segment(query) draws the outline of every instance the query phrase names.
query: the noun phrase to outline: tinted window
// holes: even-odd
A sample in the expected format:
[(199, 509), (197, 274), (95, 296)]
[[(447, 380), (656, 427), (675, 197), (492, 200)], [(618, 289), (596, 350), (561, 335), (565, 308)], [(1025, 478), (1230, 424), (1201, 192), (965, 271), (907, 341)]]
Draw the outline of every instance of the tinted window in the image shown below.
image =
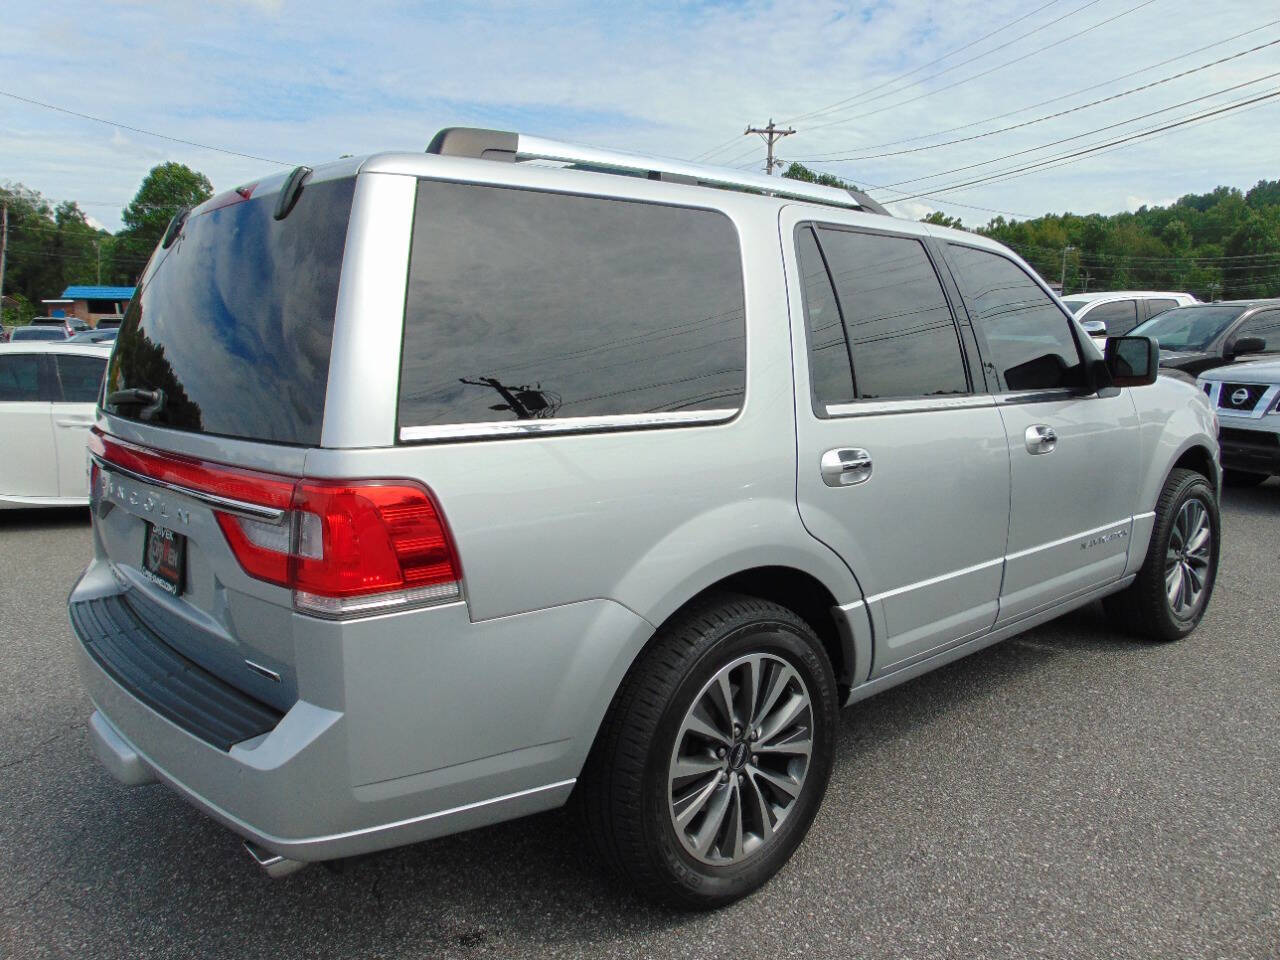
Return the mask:
[(69, 402), (97, 402), (107, 359), (89, 356), (61, 355), (54, 357), (57, 374), (61, 389), (61, 400)]
[(1196, 305), (1171, 309), (1135, 328), (1131, 333), (1156, 338), (1163, 349), (1175, 351), (1198, 351), (1207, 350), (1210, 344), (1221, 335), (1244, 310), (1243, 306), (1211, 305)]
[(49, 326), (27, 326), (14, 329), (11, 334), (11, 341), (25, 341), (37, 340), (58, 341), (66, 339), (65, 330), (60, 326), (53, 327)]
[(988, 359), (1008, 390), (1045, 389), (1078, 386), (1082, 381), (1082, 364), (1069, 321), (1044, 290), (1021, 268), (1011, 260), (997, 254), (951, 243), (949, 254), (974, 325), (983, 331), (990, 355)]
[(811, 228), (804, 227), (798, 233), (799, 262), (802, 277), (811, 383), (813, 398), (820, 405), (832, 404), (852, 401), (855, 397), (849, 354), (843, 326), (827, 269)]
[(966, 393), (969, 388), (958, 334), (938, 278), (922, 244), (918, 240), (822, 227), (819, 232), (821, 245), (832, 274), (850, 344), (856, 389), (858, 398), (897, 398)]
[(732, 408), (741, 404), (745, 385), (745, 320), (739, 244), (733, 224), (719, 213), (666, 206), (487, 186), (421, 181), (418, 192), (405, 319), (399, 405), (400, 426), (413, 426)]
[(8, 354), (0, 356), (0, 402), (29, 401), (41, 400), (40, 379), (40, 370), (41, 356), (36, 354)]
[[(144, 288), (131, 300), (110, 364), (108, 392), (128, 388), (165, 391), (165, 402), (152, 421), (172, 428), (252, 439), (311, 445), (319, 444), (340, 271), (355, 179), (350, 178), (305, 185), (292, 211), (283, 221), (274, 220), (275, 194), (232, 202), (188, 219), (173, 246), (156, 254), (160, 258)], [(133, 404), (115, 409), (121, 416), (138, 417), (145, 405)]]
[(1147, 299), (1146, 304), (1148, 317), (1153, 317), (1166, 310), (1176, 307), (1178, 304), (1176, 300), (1168, 299)]
[(1118, 336), (1129, 332), (1138, 322), (1136, 302), (1132, 300), (1125, 300), (1099, 304), (1084, 314), (1083, 319), (1090, 321), (1101, 321), (1106, 324), (1108, 336)]
[(1243, 337), (1257, 337), (1262, 339), (1266, 345), (1265, 352), (1275, 352), (1280, 351), (1280, 311), (1268, 311), (1252, 316), (1244, 321), (1234, 335), (1236, 339)]
[(1068, 299), (1063, 301), (1064, 305), (1073, 313), (1078, 313), (1081, 308), (1090, 301)]

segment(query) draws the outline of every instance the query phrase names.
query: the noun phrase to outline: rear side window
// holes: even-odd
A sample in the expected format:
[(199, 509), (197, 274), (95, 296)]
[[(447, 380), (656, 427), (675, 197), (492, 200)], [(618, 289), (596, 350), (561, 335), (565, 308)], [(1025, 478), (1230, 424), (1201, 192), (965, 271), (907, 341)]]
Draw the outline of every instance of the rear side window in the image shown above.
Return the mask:
[(1101, 304), (1088, 311), (1082, 318), (1091, 321), (1103, 321), (1107, 327), (1107, 335), (1112, 336), (1119, 336), (1127, 333), (1136, 326), (1138, 322), (1136, 301), (1131, 300), (1124, 300)]
[(738, 409), (745, 391), (745, 322), (741, 258), (736, 231), (728, 217), (715, 212), (644, 203), (478, 185), (421, 181), (418, 188), (405, 317), (398, 414), (401, 428), (527, 420)]
[(855, 399), (851, 362), (842, 320), (826, 266), (811, 227), (804, 227), (796, 234), (802, 279), (812, 397), (818, 406), (848, 402)]
[(948, 254), (969, 310), (972, 322), (984, 335), (992, 364), (1006, 389), (1015, 391), (1079, 386), (1083, 381), (1082, 363), (1070, 322), (1045, 291), (1016, 263), (997, 253), (949, 243)]
[(957, 329), (938, 277), (922, 244), (914, 239), (824, 227), (817, 234), (833, 280), (848, 337), (858, 399), (907, 398), (968, 393), (969, 386)]
[(1170, 299), (1150, 299), (1146, 301), (1148, 317), (1153, 317), (1162, 312), (1173, 308), (1178, 305), (1177, 301)]
[(107, 359), (89, 356), (69, 355), (59, 355), (54, 357), (62, 401), (92, 403), (98, 400)]
[(38, 401), (42, 399), (40, 381), (41, 356), (37, 354), (9, 354), (0, 356), (0, 402), (23, 402)]

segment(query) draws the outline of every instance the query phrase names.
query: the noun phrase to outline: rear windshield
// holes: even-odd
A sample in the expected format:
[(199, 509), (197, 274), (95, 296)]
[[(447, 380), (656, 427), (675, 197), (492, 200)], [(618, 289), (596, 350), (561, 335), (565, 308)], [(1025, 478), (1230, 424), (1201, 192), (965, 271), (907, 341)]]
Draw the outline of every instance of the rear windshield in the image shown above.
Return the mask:
[(35, 326), (15, 329), (10, 336), (13, 341), (23, 340), (43, 340), (58, 341), (67, 339), (63, 327)]
[[(354, 177), (305, 185), (290, 215), (280, 222), (273, 218), (276, 194), (235, 202), (189, 218), (169, 250), (157, 250), (158, 264), (129, 306), (112, 357), (106, 390), (110, 412), (181, 430), (298, 445), (319, 445), (341, 263), (354, 186)], [(163, 391), (162, 402), (137, 397), (111, 399), (121, 390)]]
[(1166, 311), (1132, 329), (1131, 334), (1156, 338), (1163, 349), (1175, 351), (1197, 351), (1206, 350), (1244, 310), (1244, 306), (1207, 305), (1203, 306), (1189, 306)]

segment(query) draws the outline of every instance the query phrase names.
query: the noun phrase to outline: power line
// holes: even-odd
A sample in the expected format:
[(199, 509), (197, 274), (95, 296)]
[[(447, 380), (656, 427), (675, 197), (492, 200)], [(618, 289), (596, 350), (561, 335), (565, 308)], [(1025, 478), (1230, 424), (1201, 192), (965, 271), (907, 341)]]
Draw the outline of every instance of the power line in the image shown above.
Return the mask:
[(1208, 119), (1280, 97), (1280, 89), (1254, 98), (1236, 102), (1196, 116), (1185, 118), (1120, 138), (1024, 166), (1003, 171), (969, 181), (935, 188), (929, 191), (900, 197), (900, 201), (932, 196), (939, 193), (1004, 179), (1012, 179), (1011, 175), (1017, 175), (1044, 167), (1061, 165), (1064, 161), (1070, 162), (1101, 151), (1178, 128), (1198, 121)]
[(929, 174), (894, 182), (886, 186), (890, 188), (948, 175), (985, 166), (1005, 160), (1046, 149), (1142, 120), (1249, 86), (1280, 76), (1280, 70), (1270, 74), (1237, 84), (1157, 110), (1099, 127), (1033, 147), (1017, 151), (991, 159), (968, 164)]
[(870, 111), (838, 118), (817, 124), (809, 125), (806, 129), (810, 131), (869, 117), (919, 101), (988, 75), (1004, 68), (1023, 61), (1099, 28), (1152, 4), (1157, 0), (1143, 0), (1143, 2), (1076, 32), (1060, 38), (1048, 44), (983, 71), (935, 89)]
[(1167, 76), (1133, 88), (1060, 111), (987, 132), (918, 147), (881, 153), (839, 157), (833, 155), (837, 150), (819, 157), (803, 158), (796, 162), (815, 162), (862, 161), (922, 152), (953, 145), (973, 141), (1019, 129), (1049, 120), (1058, 118), (1150, 89), (1273, 46), (1280, 45), (1280, 38), (1268, 42), (1214, 61)]
[[(926, 134), (917, 135), (865, 146), (859, 149), (871, 150), (929, 139), (999, 120), (1101, 88), (1158, 68), (1215, 47), (1221, 46), (1280, 23), (1279, 18), (1224, 39), (1207, 44), (1186, 52), (1089, 86), (1031, 104), (1000, 114)], [(836, 150), (820, 156), (829, 156), (847, 151)]]
[[(1058, 0), (1053, 0), (979, 38), (938, 58), (868, 90), (843, 99), (829, 105), (789, 119), (785, 122), (790, 124), (822, 115), (854, 101), (865, 102), (868, 94), (873, 93), (932, 66), (965, 49), (969, 48), (1052, 5)], [(984, 52), (922, 79), (913, 81), (903, 87), (869, 99), (875, 100), (928, 81), (1006, 48), (1030, 36), (1071, 17), (1096, 4), (1101, 0), (1090, 0), (1082, 5), (1059, 17)]]
[(186, 145), (247, 159), (284, 166), (295, 166), (287, 162), (248, 154), (151, 131), (112, 120), (83, 113), (60, 106), (37, 100), (0, 89), (0, 95), (22, 102), (80, 118), (116, 127), (136, 133)]

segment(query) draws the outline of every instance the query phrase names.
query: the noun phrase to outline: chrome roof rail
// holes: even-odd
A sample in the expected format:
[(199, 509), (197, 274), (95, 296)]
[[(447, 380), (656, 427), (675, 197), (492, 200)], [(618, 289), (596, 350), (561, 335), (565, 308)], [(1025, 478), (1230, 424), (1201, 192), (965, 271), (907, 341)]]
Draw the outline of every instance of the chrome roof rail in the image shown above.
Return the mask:
[(428, 153), (512, 162), (534, 160), (560, 161), (578, 168), (723, 189), (732, 189), (889, 215), (884, 207), (859, 191), (713, 166), (592, 147), (509, 132), (474, 128), (453, 127), (439, 130), (427, 148)]

